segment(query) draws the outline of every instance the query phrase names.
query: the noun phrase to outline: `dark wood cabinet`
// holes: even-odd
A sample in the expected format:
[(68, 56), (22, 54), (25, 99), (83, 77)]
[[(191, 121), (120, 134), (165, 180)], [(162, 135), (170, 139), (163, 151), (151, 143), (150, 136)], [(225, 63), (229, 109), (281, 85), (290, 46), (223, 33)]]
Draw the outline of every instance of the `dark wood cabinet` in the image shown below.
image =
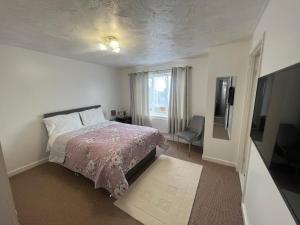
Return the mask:
[(132, 124), (132, 117), (128, 116), (124, 117), (117, 117), (116, 120), (118, 122), (130, 124)]

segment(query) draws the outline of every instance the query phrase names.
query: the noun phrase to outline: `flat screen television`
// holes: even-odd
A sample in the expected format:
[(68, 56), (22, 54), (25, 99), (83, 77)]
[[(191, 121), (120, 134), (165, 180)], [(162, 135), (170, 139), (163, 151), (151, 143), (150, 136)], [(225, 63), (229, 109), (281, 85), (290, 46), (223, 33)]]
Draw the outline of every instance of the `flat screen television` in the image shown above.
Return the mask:
[(251, 137), (272, 177), (298, 225), (300, 222), (300, 63), (292, 66), (262, 77), (258, 79), (257, 89), (251, 129)]

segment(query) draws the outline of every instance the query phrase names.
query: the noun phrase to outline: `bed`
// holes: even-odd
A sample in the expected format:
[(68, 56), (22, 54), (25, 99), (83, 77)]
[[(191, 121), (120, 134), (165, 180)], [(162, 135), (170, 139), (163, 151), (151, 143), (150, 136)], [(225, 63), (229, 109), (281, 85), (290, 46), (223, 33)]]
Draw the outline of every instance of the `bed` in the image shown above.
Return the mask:
[[(157, 129), (146, 127), (120, 123), (107, 120), (103, 122), (87, 126), (68, 132), (61, 133), (54, 135), (50, 135), (47, 148), (50, 152), (49, 161), (57, 163), (92, 180), (95, 184), (95, 188), (104, 188), (110, 192), (113, 197), (118, 198), (126, 192), (129, 186), (128, 181), (143, 167), (150, 161), (154, 159), (156, 154), (156, 146), (160, 145), (163, 146), (164, 138)], [(80, 113), (88, 110), (101, 108), (100, 104), (95, 106), (87, 107), (57, 112), (45, 114), (43, 118), (53, 118), (59, 115), (67, 115)]]

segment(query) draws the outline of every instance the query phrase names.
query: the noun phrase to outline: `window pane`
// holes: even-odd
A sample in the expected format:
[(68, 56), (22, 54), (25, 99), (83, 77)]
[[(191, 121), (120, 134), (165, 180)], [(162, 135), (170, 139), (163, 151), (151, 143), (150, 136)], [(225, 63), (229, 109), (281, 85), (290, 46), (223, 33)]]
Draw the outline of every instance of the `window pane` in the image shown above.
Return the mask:
[(168, 113), (169, 100), (170, 92), (170, 84), (171, 78), (170, 71), (162, 73), (150, 73), (149, 82), (149, 103), (150, 115), (153, 116), (160, 116), (167, 117)]

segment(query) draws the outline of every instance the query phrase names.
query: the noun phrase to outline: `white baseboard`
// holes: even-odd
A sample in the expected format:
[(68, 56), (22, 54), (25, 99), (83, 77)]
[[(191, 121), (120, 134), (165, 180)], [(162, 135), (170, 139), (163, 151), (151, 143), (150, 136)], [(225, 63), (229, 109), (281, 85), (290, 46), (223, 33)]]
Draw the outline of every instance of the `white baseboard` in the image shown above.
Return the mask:
[(247, 214), (246, 208), (244, 203), (241, 204), (242, 212), (242, 213), (244, 225), (250, 225)]
[(8, 177), (10, 177), (25, 171), (30, 169), (34, 167), (42, 164), (47, 162), (48, 161), (48, 157), (41, 159), (35, 162), (30, 163), (26, 165), (10, 171), (8, 171)]
[(245, 176), (240, 172), (238, 172), (239, 176), (240, 183), (242, 192), (243, 194), (245, 182)]
[(202, 159), (207, 161), (219, 164), (228, 166), (236, 168), (236, 163), (220, 159), (211, 157), (204, 155), (202, 155)]

